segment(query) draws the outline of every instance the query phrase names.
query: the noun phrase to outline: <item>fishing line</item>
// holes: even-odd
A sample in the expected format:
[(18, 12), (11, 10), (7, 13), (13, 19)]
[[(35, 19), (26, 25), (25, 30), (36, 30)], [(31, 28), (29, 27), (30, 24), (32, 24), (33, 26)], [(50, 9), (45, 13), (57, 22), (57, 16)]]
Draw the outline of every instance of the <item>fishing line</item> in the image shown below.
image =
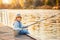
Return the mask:
[(45, 19), (43, 19), (32, 24), (26, 26), (23, 28), (26, 28), (39, 22), (41, 22), (48, 19), (55, 17), (58, 15), (60, 15), (60, 13), (55, 15), (54, 15)]

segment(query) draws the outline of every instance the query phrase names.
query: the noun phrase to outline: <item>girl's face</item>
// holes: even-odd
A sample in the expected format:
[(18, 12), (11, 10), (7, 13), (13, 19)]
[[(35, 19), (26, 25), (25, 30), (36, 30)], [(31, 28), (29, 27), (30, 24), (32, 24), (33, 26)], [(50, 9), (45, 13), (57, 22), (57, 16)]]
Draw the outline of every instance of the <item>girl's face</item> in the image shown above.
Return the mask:
[(21, 21), (21, 18), (17, 18), (17, 21)]

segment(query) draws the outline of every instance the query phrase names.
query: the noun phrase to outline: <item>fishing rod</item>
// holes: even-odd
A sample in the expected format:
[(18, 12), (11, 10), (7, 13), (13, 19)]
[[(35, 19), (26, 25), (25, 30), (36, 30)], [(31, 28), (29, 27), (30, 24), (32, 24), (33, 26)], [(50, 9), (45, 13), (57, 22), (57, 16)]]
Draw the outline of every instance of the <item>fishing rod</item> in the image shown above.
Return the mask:
[(60, 15), (60, 13), (55, 15), (54, 15), (45, 19), (39, 20), (41, 21), (36, 21), (36, 22), (26, 26), (23, 28), (26, 28), (39, 22), (41, 22), (48, 19), (52, 18), (58, 15)]

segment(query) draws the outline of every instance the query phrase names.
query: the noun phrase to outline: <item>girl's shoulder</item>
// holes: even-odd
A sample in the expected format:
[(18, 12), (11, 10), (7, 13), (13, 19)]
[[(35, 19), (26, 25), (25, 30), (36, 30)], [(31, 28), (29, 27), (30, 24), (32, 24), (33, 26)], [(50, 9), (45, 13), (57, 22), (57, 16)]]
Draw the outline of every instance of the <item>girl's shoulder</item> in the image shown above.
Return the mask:
[(20, 22), (16, 21), (12, 24), (18, 24)]
[(17, 23), (21, 24), (23, 23), (16, 21), (13, 23), (19, 24)]

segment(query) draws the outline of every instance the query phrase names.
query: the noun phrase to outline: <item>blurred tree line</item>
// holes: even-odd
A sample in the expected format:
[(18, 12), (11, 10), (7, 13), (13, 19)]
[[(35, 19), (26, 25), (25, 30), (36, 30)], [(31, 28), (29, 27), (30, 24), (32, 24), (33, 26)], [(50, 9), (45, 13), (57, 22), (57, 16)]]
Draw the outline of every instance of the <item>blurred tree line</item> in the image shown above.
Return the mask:
[[(41, 8), (41, 6), (44, 6), (42, 7), (44, 9), (45, 8), (47, 9), (48, 8), (49, 9), (49, 8), (52, 9), (53, 7), (57, 9), (60, 9), (60, 0), (18, 0), (18, 1), (16, 0), (15, 1), (13, 0), (13, 2), (11, 4), (8, 4), (8, 5), (7, 4), (2, 4), (0, 3), (0, 8), (13, 8), (14, 9), (16, 8), (16, 9), (34, 9), (34, 8), (38, 8), (38, 9)], [(1, 2), (1, 1), (0, 2)], [(58, 7), (59, 6), (59, 7)]]
[(55, 6), (58, 2), (60, 6), (60, 0), (34, 0), (33, 5), (37, 6), (40, 5), (38, 6), (46, 5)]

